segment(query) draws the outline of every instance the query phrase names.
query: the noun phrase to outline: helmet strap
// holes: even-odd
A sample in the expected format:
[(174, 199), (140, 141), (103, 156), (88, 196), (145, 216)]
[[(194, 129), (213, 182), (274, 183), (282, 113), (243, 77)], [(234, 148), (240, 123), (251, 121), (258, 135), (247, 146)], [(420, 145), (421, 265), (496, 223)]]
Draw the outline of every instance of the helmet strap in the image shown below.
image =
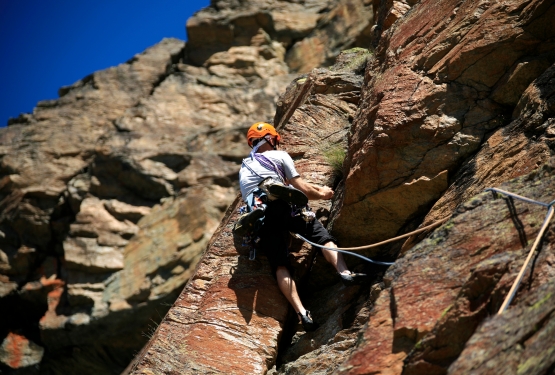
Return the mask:
[(275, 137), (274, 139), (271, 135), (267, 134), (264, 138), (271, 147), (275, 150), (277, 150), (277, 145), (278, 147), (279, 143)]
[(251, 155), (257, 152), (260, 147), (266, 143), (267, 143), (265, 139), (260, 139), (252, 148), (250, 155), (251, 153)]

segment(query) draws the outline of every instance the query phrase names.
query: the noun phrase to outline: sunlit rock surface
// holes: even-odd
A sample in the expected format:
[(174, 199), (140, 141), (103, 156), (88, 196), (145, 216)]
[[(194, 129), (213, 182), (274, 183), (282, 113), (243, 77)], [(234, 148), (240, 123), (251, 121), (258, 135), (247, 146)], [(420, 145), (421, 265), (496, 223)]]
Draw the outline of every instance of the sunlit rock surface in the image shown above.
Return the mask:
[[(275, 366), (280, 342), (285, 331), (296, 327), (297, 320), (278, 288), (264, 253), (260, 251), (255, 262), (248, 259), (249, 249), (241, 246), (241, 239), (234, 237), (231, 230), (241, 204), (239, 196), (230, 207), (199, 263), (194, 274), (148, 344), (128, 369), (128, 373), (137, 374), (162, 371), (187, 374), (206, 373), (249, 374), (266, 372)], [(333, 148), (344, 149), (348, 129), (358, 102), (363, 69), (369, 56), (368, 51), (360, 49), (345, 53), (344, 60), (340, 57), (338, 64), (329, 69), (318, 69), (293, 81), (280, 99), (275, 123), (283, 138), (284, 147), (295, 159), (297, 169), (306, 180), (322, 185), (333, 185), (336, 175), (324, 153)], [(318, 298), (325, 300), (328, 293), (338, 290), (339, 294), (334, 302), (325, 306), (307, 295), (307, 303), (326, 328), (316, 336), (305, 335), (297, 338), (295, 346), (283, 355), (291, 361), (314, 349), (313, 342), (320, 347), (341, 330), (342, 315), (348, 310), (364, 304), (356, 299), (358, 288), (346, 288), (338, 285), (338, 276), (319, 256), (315, 266), (322, 269), (316, 282), (323, 289)], [(296, 279), (300, 281), (309, 279), (308, 271), (317, 253), (296, 241), (292, 261)], [(325, 219), (329, 213), (329, 202), (316, 201), (312, 206), (319, 216)], [(339, 341), (347, 340), (348, 344), (335, 345), (331, 351), (353, 344), (352, 338), (346, 336)], [(341, 357), (333, 356), (328, 359), (335, 367)], [(347, 64), (349, 58), (355, 58), (358, 64)]]
[(442, 197), (434, 206), (426, 216), (425, 223), (429, 223), (442, 218), (449, 214), (462, 200), (467, 199), (487, 187), (496, 185), (510, 178), (527, 173), (546, 162), (555, 152), (555, 101), (554, 96), (555, 84), (555, 66), (552, 65), (528, 86), (519, 101), (512, 114), (512, 121), (506, 126), (501, 128), (490, 135), (477, 154), (466, 162), (454, 177), (454, 182)]
[[(553, 228), (548, 229), (512, 305), (501, 317), (496, 315), (543, 221), (546, 208), (484, 194), (485, 187), (496, 186), (548, 203), (554, 200), (553, 85), (555, 54), (554, 4), (547, 0), (501, 2), (453, 0), (428, 1), (248, 1), (220, 0), (195, 15), (188, 23), (189, 41), (165, 40), (122, 65), (92, 75), (60, 91), (61, 99), (39, 103), (33, 114), (21, 116), (0, 132), (0, 309), (12, 319), (1, 320), (1, 372), (30, 371), (59, 374), (123, 372), (127, 373), (324, 374), (378, 374), (549, 373), (555, 362), (552, 355)], [(334, 202), (313, 202), (313, 208), (343, 246), (370, 244), (439, 220), (447, 220), (439, 229), (361, 254), (396, 263), (388, 269), (346, 255), (350, 269), (370, 274), (368, 285), (345, 288), (319, 252), (293, 239), (291, 260), (302, 299), (320, 325), (316, 332), (304, 333), (276, 284), (262, 251), (254, 262), (231, 232), (238, 208), (236, 175), (242, 157), (248, 153), (243, 134), (252, 122), (272, 119), (283, 135), (283, 144), (306, 180), (335, 188)], [(34, 364), (13, 370), (14, 358), (29, 358)], [(362, 49), (351, 46), (374, 47), (374, 53)]]
[(423, 216), (448, 188), (462, 163), (477, 152), (491, 131), (509, 124), (513, 110), (530, 83), (555, 61), (553, 16), (555, 8), (550, 1), (518, 1), (507, 3), (446, 0), (442, 1), (421, 1), (382, 34), (377, 48), (375, 61), (367, 70), (360, 108), (353, 123), (347, 160), (348, 175), (345, 181), (345, 192), (333, 224), (334, 233), (346, 244), (370, 243), (392, 237), (413, 220)]
[[(195, 270), (196, 263), (236, 193), (239, 162), (250, 151), (243, 139), (247, 127), (257, 121), (270, 121), (275, 113), (277, 99), (294, 77), (289, 55), (293, 46), (309, 36), (326, 40), (307, 70), (330, 61), (343, 49), (356, 44), (363, 29), (371, 23), (371, 4), (361, 0), (335, 1), (320, 2), (215, 2), (188, 21), (188, 43), (168, 38), (118, 66), (95, 73), (59, 91), (60, 99), (40, 102), (32, 113), (10, 120), (7, 128), (0, 129), (0, 309), (8, 318), (0, 322), (0, 339), (16, 333), (46, 350), (37, 368), (43, 373), (105, 373), (122, 370), (145, 343)], [(328, 18), (348, 12), (349, 18), (335, 24)], [(234, 36), (228, 39), (221, 26)]]
[[(536, 325), (537, 332), (525, 326), (525, 321), (515, 318), (510, 322), (496, 315), (524, 261), (548, 212), (545, 207), (520, 201), (497, 198), (490, 192), (483, 192), (460, 205), (447, 222), (430, 236), (408, 251), (384, 275), (385, 288), (374, 307), (361, 341), (351, 358), (341, 365), (341, 374), (393, 373), (424, 374), (469, 373), (458, 369), (476, 366), (478, 374), (492, 373), (488, 369), (491, 358), (477, 347), (472, 351), (467, 347), (473, 342), (489, 337), (491, 351), (513, 345), (514, 354), (520, 351), (515, 344), (505, 343), (502, 335), (493, 340), (492, 330), (528, 330), (522, 336), (533, 335), (532, 343), (550, 332), (550, 324)], [(555, 235), (552, 229), (545, 235), (541, 251), (534, 257), (534, 265), (529, 268), (512, 304), (520, 312), (531, 304), (539, 303), (550, 296), (549, 291), (540, 287), (551, 279), (555, 271), (553, 267), (553, 246)], [(530, 174), (503, 184), (499, 188), (548, 204), (553, 198), (555, 179), (555, 158)], [(552, 366), (555, 360), (539, 348), (520, 355), (517, 362), (535, 361), (537, 356)], [(496, 370), (502, 369), (506, 373), (517, 373), (508, 370), (513, 366), (499, 359)], [(542, 315), (548, 320), (553, 310), (548, 308)], [(478, 329), (477, 338), (472, 334), (483, 323), (482, 329)], [(468, 350), (466, 356), (459, 357), (463, 349)], [(507, 316), (515, 316), (510, 308)]]
[(284, 46), (287, 51), (286, 61), (291, 70), (297, 72), (307, 72), (314, 68), (332, 65), (337, 55), (343, 50), (356, 46), (370, 46), (370, 30), (373, 24), (372, 0), (301, 0), (297, 1), (275, 0), (248, 0), (244, 1), (218, 0), (212, 2), (212, 6), (197, 13), (187, 22), (188, 33), (191, 38), (186, 49), (187, 56), (193, 63), (199, 65), (204, 64), (214, 53), (227, 50), (234, 46), (243, 45), (262, 29), (274, 40)]
[[(238, 162), (248, 151), (243, 139), (244, 129), (253, 122), (273, 116), (275, 99), (290, 81), (282, 47), (261, 32), (252, 44), (211, 60), (210, 67), (226, 69), (226, 75), (216, 76), (206, 68), (187, 65), (183, 58), (184, 43), (177, 40), (165, 40), (123, 65), (96, 73), (70, 87), (61, 89), (61, 99), (40, 104), (33, 114), (22, 116), (2, 131), (2, 242), (0, 264), (2, 271), (2, 310), (14, 318), (2, 322), (2, 332), (19, 331), (49, 350), (42, 360), (41, 369), (62, 373), (83, 366), (96, 373), (119, 367), (123, 369), (173, 302), (192, 273), (200, 255), (236, 193)], [(251, 60), (255, 71), (242, 71), (242, 59)]]

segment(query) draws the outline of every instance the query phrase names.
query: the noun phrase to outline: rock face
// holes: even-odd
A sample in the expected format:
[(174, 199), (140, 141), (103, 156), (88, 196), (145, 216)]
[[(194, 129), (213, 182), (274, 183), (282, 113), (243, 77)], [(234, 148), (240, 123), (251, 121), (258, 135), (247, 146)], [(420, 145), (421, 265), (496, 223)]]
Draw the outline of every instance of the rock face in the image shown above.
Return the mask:
[(212, 1), (212, 6), (204, 9), (187, 21), (187, 30), (190, 38), (186, 50), (188, 59), (195, 64), (201, 65), (215, 53), (227, 50), (234, 46), (245, 45), (261, 29), (287, 49), (286, 61), (291, 70), (297, 72), (307, 72), (316, 67), (333, 64), (336, 56), (343, 50), (356, 46), (368, 46), (370, 41), (370, 29), (373, 23), (372, 5), (370, 0), (301, 0), (297, 1), (277, 0), (246, 0), (241, 1), (227, 0)]
[[(321, 326), (313, 333), (295, 332), (296, 318), (287, 316), (283, 298), (279, 292), (262, 255), (258, 265), (247, 260), (247, 253), (230, 234), (238, 202), (234, 203), (213, 238), (195, 274), (147, 346), (127, 373), (182, 373), (359, 374), (437, 374), (477, 372), (486, 373), (492, 368), (510, 373), (532, 368), (538, 373), (555, 363), (550, 351), (552, 306), (550, 302), (554, 232), (549, 230), (529, 272), (507, 315), (495, 315), (516, 276), (545, 216), (545, 207), (495, 197), (490, 193), (483, 193), (458, 206), (447, 222), (429, 237), (405, 253), (386, 273), (382, 282), (362, 288), (347, 288), (338, 284), (331, 269), (317, 255), (309, 275), (305, 271), (314, 254), (293, 244), (297, 280), (305, 287), (303, 299)], [(360, 51), (350, 51), (340, 56), (338, 64), (329, 71), (319, 69), (294, 81), (279, 101), (275, 124), (287, 124), (280, 130), (284, 135), (287, 150), (296, 157), (302, 173), (323, 182), (321, 174), (330, 172), (318, 168), (319, 156), (310, 153), (329, 130), (314, 129), (313, 124), (337, 124), (339, 130), (349, 123), (353, 113), (341, 109), (347, 103), (358, 104), (357, 66), (348, 63), (372, 64), (372, 59)], [(503, 189), (543, 202), (550, 202), (555, 184), (555, 157), (538, 170), (501, 185)], [(523, 352), (520, 344), (525, 340), (530, 349)], [(544, 100), (537, 99), (541, 104), (535, 108), (548, 108)], [(365, 268), (378, 276), (381, 270)], [(348, 259), (355, 269), (361, 266)], [(530, 88), (542, 81), (542, 76)]]
[(549, 157), (555, 154), (555, 102), (553, 98), (555, 91), (555, 67), (553, 64), (535, 80), (525, 90), (513, 112), (511, 123), (491, 134), (478, 153), (464, 164), (454, 177), (454, 182), (426, 216), (426, 223), (443, 218), (461, 202), (489, 186), (494, 186), (506, 180), (529, 172), (547, 161)]
[[(277, 98), (292, 80), (291, 70), (308, 70), (330, 61), (343, 49), (365, 40), (363, 32), (371, 23), (371, 4), (362, 0), (333, 0), (322, 2), (253, 1), (249, 2), (217, 1), (188, 21), (189, 42), (166, 39), (123, 64), (94, 74), (59, 91), (60, 99), (40, 102), (34, 112), (9, 121), (9, 127), (0, 130), (0, 309), (8, 318), (0, 322), (0, 340), (17, 335), (45, 351), (33, 369), (44, 373), (108, 373), (121, 371), (145, 342), (194, 271), (199, 258), (227, 208), (236, 195), (238, 163), (248, 151), (243, 135), (252, 122), (271, 119), (275, 112)], [(301, 49), (295, 46), (307, 38), (326, 46), (301, 68), (297, 66)], [(26, 365), (14, 370), (4, 360), (0, 365), (0, 371), (21, 371)]]
[(509, 3), (446, 0), (442, 1), (422, 1), (412, 7), (410, 11), (385, 31), (376, 50), (376, 61), (367, 71), (361, 106), (351, 129), (349, 151), (346, 163), (349, 172), (345, 182), (345, 192), (333, 224), (334, 233), (346, 244), (370, 243), (392, 237), (406, 225), (425, 214), (449, 186), (461, 163), (478, 151), (489, 132), (510, 122), (510, 114), (529, 84), (555, 61), (553, 42), (555, 31), (551, 18), (555, 13), (555, 8), (550, 1), (517, 1)]
[(2, 186), (2, 253), (3, 292), (2, 309), (15, 315), (32, 308), (38, 316), (18, 322), (3, 322), (2, 331), (24, 329), (26, 335), (48, 349), (40, 369), (63, 374), (82, 365), (92, 373), (104, 373), (113, 367), (123, 369), (145, 340), (141, 335), (166, 311), (190, 276), (201, 253), (236, 191), (237, 158), (248, 150), (243, 144), (243, 128), (255, 121), (272, 115), (274, 97), (289, 83), (283, 48), (263, 38), (244, 48), (243, 53), (251, 59), (258, 71), (248, 80), (234, 66), (240, 57), (232, 53), (210, 59), (210, 66), (228, 68), (228, 77), (217, 77), (203, 67), (195, 67), (182, 62), (184, 43), (176, 40), (166, 40), (124, 65), (98, 73), (62, 91), (62, 99), (39, 106), (33, 115), (22, 116), (3, 131)]
[[(307, 163), (310, 157), (291, 134), (307, 141), (321, 124), (335, 123), (335, 115), (322, 116), (323, 111), (344, 108), (344, 103), (355, 104), (354, 112), (347, 112), (343, 124), (349, 129), (347, 158), (337, 171), (346, 177), (337, 188), (337, 198), (329, 218), (342, 244), (362, 245), (394, 236), (422, 222), (450, 219), (425, 239), (414, 238), (407, 242), (395, 264), (382, 276), (383, 269), (360, 264), (349, 257), (350, 267), (374, 274), (375, 285), (358, 288), (341, 287), (326, 264), (317, 255), (308, 275), (304, 264), (314, 257), (309, 250), (293, 247), (303, 300), (321, 325), (314, 333), (295, 332), (295, 318), (286, 318), (274, 284), (259, 280), (266, 265), (254, 272), (251, 265), (243, 266), (246, 252), (231, 241), (232, 210), (215, 234), (197, 272), (144, 351), (138, 357), (128, 373), (180, 373), (371, 374), (549, 373), (555, 363), (551, 352), (552, 316), (553, 230), (547, 232), (508, 313), (495, 315), (511, 286), (545, 217), (546, 208), (482, 193), (484, 188), (493, 185), (547, 203), (553, 201), (555, 162), (551, 140), (554, 30), (551, 21), (555, 7), (550, 1), (500, 3), (453, 1), (375, 2), (376, 24), (369, 35), (377, 46), (375, 57), (361, 59), (366, 68), (360, 94), (352, 66), (350, 74), (338, 73), (361, 56), (347, 53), (331, 71), (315, 70), (294, 80), (280, 100), (274, 121), (287, 136), (287, 149), (301, 163)], [(269, 303), (274, 306), (270, 315), (263, 314), (268, 330), (257, 330), (252, 318), (238, 318), (233, 309), (265, 312)], [(400, 247), (372, 251), (373, 256), (393, 256)], [(219, 289), (226, 279), (245, 277), (241, 286), (227, 282), (229, 289)], [(196, 338), (210, 325), (210, 345)], [(243, 298), (230, 293), (243, 286), (247, 289)], [(318, 176), (316, 156), (313, 172), (302, 169), (304, 175)], [(233, 268), (232, 276), (209, 271)], [(179, 335), (175, 341), (188, 343), (180, 347), (171, 343), (171, 335)], [(209, 357), (213, 349), (225, 354), (220, 358)]]
[[(494, 318), (485, 322), (468, 342), (458, 360), (450, 366), (449, 373), (473, 373), (491, 374), (495, 373), (494, 368), (504, 368), (507, 374), (519, 374), (524, 373), (535, 374), (548, 373), (553, 365), (553, 358), (550, 352), (553, 347), (552, 337), (554, 308), (553, 303), (553, 280), (545, 280), (545, 284), (538, 287), (534, 292), (527, 296), (521, 305), (503, 315)], [(522, 342), (526, 343), (526, 348), (522, 350)]]
[[(493, 185), (547, 203), (555, 199), (555, 131), (553, 93), (555, 85), (555, 5), (549, 0), (480, 1), (460, 0), (402, 0), (254, 1), (218, 0), (187, 22), (189, 41), (165, 40), (122, 65), (92, 75), (60, 91), (60, 99), (39, 103), (33, 114), (21, 116), (0, 132), (0, 310), (10, 318), (1, 320), (0, 372), (60, 374), (121, 372), (137, 374), (215, 373), (236, 374), (545, 374), (554, 369), (553, 346), (553, 227), (548, 229), (508, 312), (496, 315), (545, 217), (546, 208), (482, 192)], [(291, 261), (303, 302), (312, 312), (320, 328), (310, 333), (303, 332), (275, 283), (263, 251), (254, 262), (231, 232), (239, 204), (236, 176), (240, 161), (248, 152), (243, 132), (253, 122), (272, 118), (304, 179), (336, 189), (334, 202), (315, 202), (312, 208), (344, 246), (369, 244), (439, 220), (447, 220), (441, 227), (393, 246), (367, 251), (363, 254), (397, 261), (389, 270), (346, 256), (350, 269), (371, 274), (369, 285), (346, 288), (317, 251), (293, 239)], [(375, 46), (375, 54), (359, 48), (339, 51), (356, 45)]]
[[(288, 304), (278, 288), (264, 254), (260, 252), (256, 261), (248, 261), (249, 249), (241, 247), (241, 239), (233, 237), (231, 230), (241, 204), (239, 196), (231, 206), (211, 241), (194, 274), (178, 299), (128, 373), (154, 373), (163, 367), (165, 372), (186, 374), (209, 373), (244, 374), (265, 373), (275, 364), (278, 353), (278, 344), (285, 328), (295, 325), (296, 318), (288, 314)], [(278, 127), (286, 150), (295, 158), (297, 169), (308, 181), (319, 184), (333, 184), (335, 173), (322, 153), (337, 145), (343, 148), (347, 129), (356, 108), (362, 83), (362, 72), (369, 54), (364, 49), (343, 54), (350, 57), (357, 57), (358, 64), (352, 65), (339, 63), (330, 69), (320, 69), (293, 81), (279, 102), (275, 124), (286, 124)], [(319, 310), (315, 303), (315, 316), (322, 317), (334, 312), (317, 340), (321, 344), (335, 335), (342, 315), (356, 300), (356, 292), (336, 286), (337, 278), (325, 281), (326, 290), (340, 290), (341, 294), (331, 306)], [(313, 251), (296, 243), (294, 261), (297, 279), (303, 279), (315, 255)], [(310, 348), (310, 338), (299, 338), (296, 348), (287, 353), (287, 357), (297, 358)], [(326, 215), (330, 206), (318, 201), (313, 207), (320, 215)], [(318, 124), (318, 127), (306, 127), (308, 123)], [(296, 108), (294, 112), (287, 109)]]
[[(516, 332), (534, 342), (549, 334), (549, 322), (530, 329), (519, 317), (512, 320), (496, 314), (520, 269), (546, 214), (546, 207), (505, 199), (495, 199), (492, 193), (484, 192), (459, 206), (455, 214), (429, 237), (410, 250), (389, 269), (384, 278), (386, 288), (378, 300), (358, 348), (348, 361), (341, 366), (340, 374), (394, 373), (419, 374), (470, 373), (470, 367), (482, 367), (474, 373), (488, 373), (489, 354), (475, 347), (472, 352), (468, 346), (484, 335), (491, 340), (489, 348), (493, 352), (512, 345), (503, 341), (503, 336), (494, 336), (493, 329)], [(534, 265), (528, 272), (513, 303), (520, 310), (531, 304), (540, 304), (550, 293), (538, 288), (549, 281), (553, 272), (552, 266), (554, 233), (551, 229), (544, 238), (543, 246), (534, 259)], [(501, 185), (502, 189), (543, 202), (551, 202), (554, 180), (554, 158), (550, 162), (538, 171)], [(513, 347), (514, 353), (518, 353), (517, 364), (538, 360), (553, 364), (553, 358), (532, 349), (520, 356), (520, 349)], [(495, 362), (496, 371), (502, 368), (504, 373), (518, 373), (510, 371), (511, 365), (500, 359)], [(485, 320), (480, 333), (473, 337), (474, 330)], [(548, 311), (542, 310), (546, 320), (552, 311), (547, 307)], [(468, 355), (459, 357), (464, 348)], [(514, 355), (506, 352), (504, 359)]]
[(10, 333), (4, 340), (0, 348), (0, 361), (6, 365), (13, 369), (28, 368), (40, 363), (44, 353), (44, 349), (33, 342), (28, 340), (24, 337), (16, 334)]

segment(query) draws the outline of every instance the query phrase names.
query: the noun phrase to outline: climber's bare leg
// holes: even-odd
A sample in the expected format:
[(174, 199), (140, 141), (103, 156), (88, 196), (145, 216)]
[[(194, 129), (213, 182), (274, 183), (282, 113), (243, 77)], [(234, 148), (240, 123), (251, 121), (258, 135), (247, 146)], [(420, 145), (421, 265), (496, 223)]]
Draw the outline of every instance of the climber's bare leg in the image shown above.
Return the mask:
[[(326, 260), (336, 269), (338, 273), (350, 273), (347, 266), (341, 253), (335, 251), (324, 249), (321, 250)], [(330, 241), (322, 246), (333, 248), (338, 248), (334, 243)]]
[(299, 297), (297, 292), (296, 285), (287, 268), (283, 266), (278, 266), (276, 272), (276, 276), (279, 288), (289, 302), (293, 307), (296, 313), (306, 314), (306, 310), (302, 304)]

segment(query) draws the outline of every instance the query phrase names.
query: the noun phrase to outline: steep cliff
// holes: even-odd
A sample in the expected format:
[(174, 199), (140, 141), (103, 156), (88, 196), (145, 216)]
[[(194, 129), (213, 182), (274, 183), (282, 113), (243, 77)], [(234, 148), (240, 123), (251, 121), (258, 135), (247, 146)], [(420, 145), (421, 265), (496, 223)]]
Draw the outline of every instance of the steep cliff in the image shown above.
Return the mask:
[[(34, 112), (9, 121), (9, 127), (0, 130), (0, 309), (4, 318), (0, 324), (0, 371), (10, 373), (119, 373), (144, 344), (192, 274), (201, 254), (236, 194), (238, 163), (249, 150), (244, 141), (244, 130), (254, 122), (273, 118), (277, 98), (294, 77), (288, 72), (308, 70), (332, 59), (340, 50), (352, 46), (371, 22), (371, 5), (361, 0), (331, 0), (323, 2), (249, 1), (216, 1), (187, 22), (188, 43), (168, 38), (121, 65), (95, 73), (70, 86), (59, 89), (59, 100), (40, 102)], [(295, 46), (307, 38), (323, 46), (311, 61), (297, 67), (294, 56), (311, 51)], [(339, 15), (349, 17), (344, 23), (330, 21)]]
[[(549, 1), (479, 2), (447, 1), (375, 2), (377, 23), (370, 31), (377, 49), (374, 57), (361, 59), (366, 66), (363, 86), (354, 85), (352, 79), (336, 79), (340, 64), (356, 78), (358, 55), (354, 52), (329, 70), (317, 70), (294, 81), (282, 97), (274, 123), (283, 126), (286, 147), (303, 166), (309, 153), (296, 147), (291, 131), (307, 139), (325, 125), (335, 122), (333, 113), (322, 117), (322, 111), (339, 108), (329, 102), (356, 97), (356, 112), (346, 118), (348, 151), (332, 213), (321, 212), (343, 244), (360, 245), (388, 238), (421, 224), (450, 219), (426, 238), (410, 238), (401, 250), (400, 245), (366, 252), (371, 256), (397, 258), (396, 264), (386, 270), (349, 260), (351, 264), (372, 274), (375, 280), (366, 287), (346, 288), (337, 283), (332, 271), (313, 250), (294, 252), (297, 268), (308, 257), (310, 272), (295, 275), (304, 289), (303, 299), (322, 326), (312, 334), (298, 330), (295, 317), (286, 316), (274, 283), (267, 283), (267, 266), (261, 256), (262, 267), (246, 260), (246, 254), (229, 233), (235, 214), (233, 205), (213, 238), (195, 275), (128, 373), (260, 373), (285, 374), (348, 374), (549, 373), (555, 364), (551, 349), (552, 317), (553, 229), (548, 229), (508, 313), (496, 315), (545, 217), (546, 208), (508, 199), (497, 199), (482, 189), (493, 185), (546, 203), (553, 202), (554, 174), (552, 132), (553, 43), (555, 34), (551, 21), (555, 7)], [(300, 170), (309, 179), (327, 174), (326, 169)]]
[[(166, 40), (119, 66), (93, 75), (61, 91), (58, 101), (40, 103), (32, 115), (23, 115), (1, 131), (0, 308), (12, 318), (1, 322), (0, 371), (54, 373), (108, 373), (121, 371), (145, 342), (140, 333), (152, 337), (124, 372), (136, 374), (467, 374), (544, 374), (553, 372), (553, 226), (548, 228), (508, 312), (495, 315), (516, 276), (545, 217), (546, 208), (482, 192), (493, 185), (547, 203), (555, 200), (555, 125), (553, 93), (555, 85), (555, 4), (547, 0), (482, 1), (460, 0), (396, 0), (262, 1), (218, 0), (188, 21), (189, 42)], [(254, 262), (231, 232), (239, 204), (235, 177), (241, 157), (247, 154), (243, 133), (251, 122), (272, 118), (300, 172), (308, 181), (336, 188), (334, 202), (314, 202), (313, 208), (344, 246), (357, 246), (382, 240), (440, 220), (447, 220), (439, 229), (362, 254), (396, 262), (388, 269), (347, 257), (350, 268), (371, 274), (368, 286), (344, 287), (318, 251), (295, 240), (291, 241), (293, 266), (303, 300), (321, 326), (314, 332), (303, 332), (278, 289), (262, 251)]]
[[(257, 261), (249, 261), (249, 249), (241, 246), (241, 239), (233, 237), (231, 230), (241, 203), (239, 197), (230, 207), (219, 228), (215, 233), (193, 276), (149, 343), (130, 368), (129, 373), (155, 373), (161, 369), (167, 373), (232, 373), (243, 374), (264, 373), (274, 365), (278, 354), (278, 345), (285, 329), (296, 324), (296, 318), (288, 313), (288, 304), (278, 288), (264, 253), (259, 253)], [(278, 114), (275, 121), (286, 149), (295, 159), (297, 169), (308, 181), (319, 184), (333, 184), (334, 172), (322, 153), (333, 145), (344, 147), (346, 133), (358, 103), (363, 69), (370, 55), (364, 50), (343, 53), (344, 58), (355, 58), (356, 64), (338, 64), (328, 69), (317, 69), (307, 75), (293, 81), (278, 104)], [(356, 294), (356, 288), (342, 291), (333, 303), (313, 309), (316, 317), (327, 317), (331, 312), (335, 316), (320, 333), (320, 340), (332, 338), (341, 328), (340, 315), (352, 305)], [(297, 280), (305, 279), (316, 253), (307, 247), (294, 243), (294, 267)], [(323, 296), (338, 289), (337, 280), (327, 269), (329, 275), (321, 274), (317, 284)], [(329, 214), (329, 204), (320, 201), (312, 207), (320, 216)], [(306, 352), (306, 337), (297, 343)], [(289, 355), (299, 356), (298, 351)], [(293, 106), (297, 111), (288, 111)]]
[[(553, 43), (555, 32), (552, 20), (555, 10), (550, 1), (513, 1), (509, 2), (469, 1), (421, 1), (381, 35), (374, 64), (367, 69), (362, 103), (353, 124), (346, 164), (348, 175), (345, 181), (345, 189), (333, 226), (334, 232), (346, 244), (377, 241), (394, 236), (400, 229), (426, 214), (453, 181), (453, 177), (463, 162), (476, 153), (491, 131), (508, 124), (513, 111), (529, 84), (555, 62)], [(442, 217), (447, 217), (452, 211), (453, 206)]]

